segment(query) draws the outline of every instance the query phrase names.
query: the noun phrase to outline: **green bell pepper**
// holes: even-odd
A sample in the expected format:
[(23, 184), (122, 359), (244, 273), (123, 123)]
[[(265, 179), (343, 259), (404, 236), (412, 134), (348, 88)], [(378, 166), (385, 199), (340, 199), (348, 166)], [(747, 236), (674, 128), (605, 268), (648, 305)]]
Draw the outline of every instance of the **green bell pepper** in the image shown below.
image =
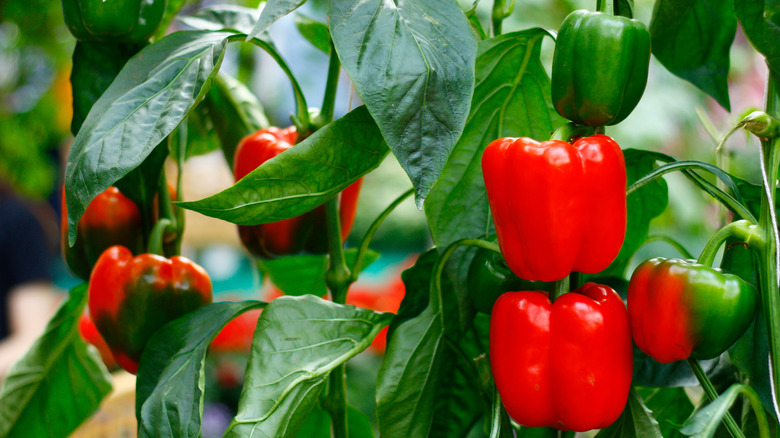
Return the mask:
[(564, 117), (577, 123), (595, 126), (614, 125), (625, 119), (637, 105), (646, 87), (650, 56), (650, 33), (644, 24), (639, 21), (619, 16), (613, 16), (605, 13), (577, 10), (568, 15), (563, 22), (558, 34), (553, 62), (551, 82), (554, 107)]
[(747, 330), (754, 318), (759, 298), (755, 288), (737, 276), (693, 262), (676, 259), (653, 258), (639, 265), (632, 275), (629, 285), (627, 303), (632, 332), (636, 346), (662, 364), (691, 357), (697, 359), (708, 359), (716, 357), (725, 351)]
[(125, 43), (138, 43), (148, 40), (160, 24), (166, 9), (166, 0), (61, 0), (65, 23), (74, 37), (80, 41), (95, 41)]
[(467, 278), (468, 294), (476, 310), (489, 315), (495, 302), (501, 294), (511, 291), (546, 290), (548, 285), (542, 282), (525, 280), (518, 277), (510, 270), (501, 254), (491, 250), (479, 248), (469, 267)]

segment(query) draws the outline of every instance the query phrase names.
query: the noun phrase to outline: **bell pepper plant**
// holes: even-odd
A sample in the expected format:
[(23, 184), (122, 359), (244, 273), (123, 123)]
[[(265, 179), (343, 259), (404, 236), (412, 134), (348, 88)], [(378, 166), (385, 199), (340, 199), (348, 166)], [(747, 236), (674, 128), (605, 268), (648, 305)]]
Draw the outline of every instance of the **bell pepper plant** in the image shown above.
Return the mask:
[(135, 373), (147, 342), (153, 334), (165, 324), (212, 301), (212, 283), (206, 271), (198, 265), (183, 257), (175, 256), (169, 259), (153, 254), (141, 254), (135, 257), (126, 247), (112, 246), (103, 253), (93, 269), (89, 284), (89, 312), (96, 326), (110, 348), (118, 364), (130, 373)]
[[(288, 219), (257, 225), (239, 225), (238, 230), (242, 242), (249, 252), (256, 257), (267, 259), (304, 252), (317, 254), (327, 252), (327, 235), (325, 213), (325, 207), (321, 206), (305, 214)], [(242, 139), (236, 148), (233, 164), (233, 172), (236, 182), (270, 159), (290, 148), (296, 143), (297, 133), (295, 125), (283, 129), (272, 127), (260, 130)], [(340, 195), (339, 208), (343, 241), (348, 236), (354, 221), (362, 180), (358, 180), (343, 191)]]
[(654, 258), (644, 262), (637, 267), (630, 279), (627, 301), (634, 341), (640, 349), (661, 363), (667, 363), (692, 357), (698, 359), (712, 359), (726, 351), (747, 329), (753, 321), (759, 299), (758, 294), (754, 287), (737, 276), (720, 271), (694, 262), (677, 259)]
[(563, 279), (572, 272), (595, 273), (602, 271), (615, 259), (622, 245), (626, 227), (626, 173), (622, 150), (614, 140), (605, 135), (595, 135), (578, 139), (572, 144), (559, 140), (539, 142), (527, 137), (497, 139), (487, 146), (482, 157), (482, 166), (490, 209), (503, 256), (508, 266), (519, 277), (527, 280), (552, 281)]
[(508, 414), (520, 425), (534, 427), (548, 426), (562, 430), (585, 431), (609, 426), (619, 417), (625, 407), (632, 379), (633, 359), (631, 336), (626, 308), (618, 294), (607, 286), (589, 283), (581, 288), (561, 296), (552, 303), (546, 292), (536, 291), (507, 292), (499, 297), (492, 310), (490, 324), (490, 365), (497, 389)]

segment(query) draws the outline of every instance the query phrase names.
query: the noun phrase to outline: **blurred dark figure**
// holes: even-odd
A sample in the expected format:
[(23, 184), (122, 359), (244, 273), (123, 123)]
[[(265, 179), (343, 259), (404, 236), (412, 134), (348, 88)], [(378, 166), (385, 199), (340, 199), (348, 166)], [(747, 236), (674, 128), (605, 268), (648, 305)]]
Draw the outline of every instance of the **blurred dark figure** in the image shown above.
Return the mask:
[(50, 270), (53, 254), (52, 243), (56, 244), (56, 221), (53, 214), (47, 205), (39, 207), (17, 196), (9, 185), (0, 179), (0, 380), (4, 378), (12, 364), (22, 357), (32, 344), (43, 332), (48, 322), (62, 298), (62, 294), (53, 286)]

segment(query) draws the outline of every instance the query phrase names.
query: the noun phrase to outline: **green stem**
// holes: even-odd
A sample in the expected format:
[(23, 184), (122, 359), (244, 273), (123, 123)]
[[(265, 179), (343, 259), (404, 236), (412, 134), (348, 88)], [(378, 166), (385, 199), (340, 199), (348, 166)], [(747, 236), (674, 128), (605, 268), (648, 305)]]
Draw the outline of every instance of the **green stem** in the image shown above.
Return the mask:
[(491, 18), (494, 36), (499, 36), (502, 32), (502, 26), (503, 20), (510, 16), (514, 8), (515, 0), (494, 0)]
[(333, 121), (335, 107), (335, 103), (338, 85), (340, 70), (340, 62), (333, 43), (331, 40), (329, 66), (325, 92), (321, 109), (321, 122), (323, 126)]
[(445, 265), (454, 251), (461, 247), (468, 246), (473, 246), (483, 248), (494, 251), (501, 252), (497, 244), (477, 239), (463, 239), (454, 242), (448, 246), (442, 255), (436, 262), (432, 271), (431, 284), (431, 299), (432, 307), (440, 308), (442, 304), (441, 299), (442, 294), (441, 283), (441, 279)]
[[(780, 417), (778, 392), (780, 388), (780, 293), (778, 281), (778, 273), (780, 269), (778, 256), (777, 219), (775, 213), (775, 200), (776, 184), (780, 162), (780, 142), (776, 138), (761, 140), (761, 166), (763, 185), (759, 219), (759, 227), (763, 234), (765, 245), (758, 250), (759, 262), (759, 278), (762, 301), (768, 333), (770, 361), (772, 376), (772, 387), (775, 415)], [(770, 70), (767, 91), (766, 113), (774, 117), (780, 117), (780, 101), (778, 81)]]
[[(718, 394), (713, 385), (697, 360), (693, 359), (687, 359), (688, 363), (697, 379), (702, 387), (706, 395), (711, 402), (718, 398)], [(745, 438), (745, 437), (735, 420), (728, 411), (724, 416), (722, 421), (733, 438)]]
[(721, 245), (731, 237), (735, 237), (749, 246), (763, 247), (764, 243), (761, 237), (757, 226), (751, 225), (747, 220), (739, 220), (728, 224), (722, 228), (712, 236), (705, 246), (700, 255), (697, 262), (706, 266), (712, 266), (714, 260)]
[(580, 125), (570, 122), (563, 125), (553, 132), (549, 140), (558, 140), (566, 142), (570, 142), (574, 139), (593, 135), (597, 132), (595, 127), (584, 125)]
[(412, 188), (402, 194), (385, 209), (373, 222), (366, 232), (361, 242), (352, 270), (353, 281), (357, 280), (357, 277), (362, 269), (362, 265), (371, 242), (377, 231), (384, 221), (403, 201), (414, 193), (414, 188)]
[[(346, 302), (347, 294), (352, 278), (346, 263), (341, 235), (341, 224), (339, 212), (339, 204), (340, 196), (336, 196), (326, 203), (326, 219), (327, 223), (330, 265), (326, 277), (326, 283), (334, 303), (342, 304)], [(331, 417), (333, 438), (348, 438), (346, 385), (346, 365), (342, 363), (329, 374), (329, 389), (326, 399), (325, 405)]]
[[(186, 148), (188, 136), (188, 130), (185, 122), (179, 129), (179, 144), (176, 165), (177, 163), (176, 194), (176, 200), (180, 200), (181, 198), (183, 187), (183, 175), (184, 163), (186, 159)], [(175, 245), (175, 254), (181, 254), (181, 244), (183, 237), (185, 222), (184, 209), (182, 208), (175, 209), (176, 229), (177, 231)]]
[(687, 259), (693, 259), (695, 258), (685, 247), (675, 240), (668, 236), (662, 235), (649, 235), (645, 240), (644, 245), (653, 242), (658, 242), (658, 241), (666, 243), (671, 246), (679, 252), (681, 256)]
[[(292, 118), (297, 129), (300, 140), (308, 136), (311, 128), (311, 124), (308, 111), (308, 107), (302, 90), (295, 77), (289, 67), (281, 56), (271, 44), (257, 38), (253, 38), (251, 42), (266, 51), (277, 63), (290, 80), (293, 90), (296, 103), (296, 113)], [(242, 35), (237, 35), (234, 39), (241, 39)]]
[(614, 1), (612, 0), (598, 0), (597, 3), (597, 11), (610, 15), (614, 15)]
[(502, 420), (502, 406), (500, 396), (498, 390), (494, 390), (493, 393), (492, 407), (491, 418), (491, 430), (489, 438), (498, 438), (501, 436), (502, 426), (503, 421)]
[(561, 296), (566, 293), (570, 292), (570, 280), (568, 275), (562, 279), (558, 280), (553, 283), (553, 288), (552, 293), (550, 299), (552, 303)]
[(158, 221), (153, 228), (151, 233), (147, 247), (147, 253), (164, 256), (163, 247), (166, 232), (174, 231), (175, 228), (172, 222), (168, 218), (163, 218)]

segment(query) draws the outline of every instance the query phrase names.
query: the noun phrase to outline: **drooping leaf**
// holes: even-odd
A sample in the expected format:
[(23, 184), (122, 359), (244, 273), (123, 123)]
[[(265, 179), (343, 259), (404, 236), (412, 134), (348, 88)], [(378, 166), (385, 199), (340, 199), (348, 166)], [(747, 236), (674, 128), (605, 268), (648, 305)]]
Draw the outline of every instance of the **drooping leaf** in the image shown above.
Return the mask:
[[(189, 16), (176, 17), (178, 20), (198, 30), (233, 30), (243, 33), (247, 33), (251, 31), (255, 23), (260, 18), (260, 10), (253, 8), (249, 8), (241, 6), (225, 4), (226, 5), (216, 5), (200, 10)], [(258, 34), (258, 37), (267, 38), (268, 35)]]
[(683, 436), (679, 431), (681, 426), (694, 410), (694, 406), (683, 388), (678, 387), (676, 388), (641, 388), (637, 390), (638, 394), (642, 397), (646, 405), (651, 411), (658, 424), (663, 437), (666, 438), (680, 438)]
[(660, 431), (659, 426), (649, 410), (645, 405), (642, 399), (633, 388), (630, 392), (628, 402), (622, 414), (612, 425), (600, 431), (595, 437), (599, 438), (663, 438)]
[(302, 14), (298, 13), (295, 17), (295, 23), (297, 28), (301, 35), (315, 47), (325, 53), (330, 53), (330, 36), (327, 24), (312, 19)]
[(723, 418), (737, 398), (741, 391), (745, 393), (754, 391), (750, 387), (739, 384), (734, 384), (716, 399), (703, 408), (699, 410), (690, 418), (685, 422), (684, 426), (680, 431), (683, 435), (699, 438), (712, 438), (720, 425)]
[(80, 129), (90, 110), (94, 104), (111, 83), (129, 59), (140, 50), (141, 46), (135, 45), (105, 43), (101, 42), (77, 42), (73, 55), (73, 61), (71, 75), (71, 82), (73, 97), (73, 116), (71, 124), (71, 131), (75, 136)]
[(145, 48), (128, 62), (111, 85), (94, 105), (72, 145), (67, 165), (65, 179), (70, 243), (75, 242), (77, 222), (92, 199), (142, 163), (162, 141), (169, 134), (180, 124), (209, 88), (212, 77), (220, 65), (227, 44), (236, 34), (220, 32), (191, 31), (174, 33)]
[(262, 105), (250, 89), (238, 80), (227, 75), (220, 74), (215, 77), (213, 86), (206, 95), (204, 101), (208, 109), (209, 116), (214, 125), (214, 130), (219, 138), (227, 162), (232, 169), (235, 150), (241, 139), (261, 129), (267, 128), (269, 124)]
[(287, 219), (307, 212), (324, 203), (365, 174), (377, 167), (387, 154), (388, 150), (374, 122), (364, 107), (359, 107), (341, 118), (325, 126), (300, 143), (267, 161), (229, 188), (210, 197), (197, 201), (178, 203), (181, 207), (241, 225), (253, 225)]
[(390, 322), (392, 315), (355, 307), (340, 305), (308, 295), (301, 297), (284, 296), (276, 299), (264, 310), (258, 322), (237, 415), (226, 432), (226, 437), (242, 437), (283, 438), (295, 436), (308, 414), (314, 406), (330, 372), (336, 367), (368, 347), (381, 329)]
[(306, 2), (306, 0), (270, 0), (266, 3), (261, 5), (262, 11), (259, 18), (254, 25), (250, 32), (248, 33), (249, 37), (255, 37), (266, 31), (275, 22), (295, 10)]
[(780, 75), (780, 5), (774, 0), (734, 0), (734, 6), (737, 17), (747, 37), (755, 48), (764, 55), (771, 69), (775, 75)]
[[(329, 264), (329, 257), (325, 255), (302, 255), (296, 256), (282, 257), (272, 260), (258, 262), (261, 266), (262, 271), (268, 275), (274, 285), (280, 289), (284, 294), (296, 296), (310, 294), (322, 297), (327, 293), (326, 276)], [(366, 254), (362, 267), (364, 269), (379, 258), (380, 254), (374, 251), (369, 250)], [(357, 249), (349, 249), (345, 251), (347, 266), (353, 266), (357, 253)]]
[(531, 29), (526, 31), (505, 34), (480, 43), (476, 67), (476, 86), (469, 116), (462, 136), (455, 147), (437, 183), (433, 188), (425, 205), (425, 211), (434, 241), (438, 246), (445, 246), (459, 239), (489, 236), (493, 227), (482, 174), (481, 159), (485, 147), (496, 138), (528, 136), (542, 140), (547, 138), (560, 118), (552, 107), (549, 80), (540, 60), (541, 43), (547, 32), (541, 29)]
[(729, 51), (736, 33), (737, 21), (734, 12), (734, 4), (732, 0), (687, 0), (681, 1), (661, 0), (656, 3), (650, 29), (652, 37), (652, 52), (661, 63), (672, 73), (690, 82), (712, 97), (727, 110), (730, 110), (727, 79), (730, 62)]
[(331, 35), (343, 66), (378, 125), (387, 143), (410, 178), (416, 190), (417, 205), (421, 208), (424, 200), (443, 168), (464, 127), (474, 88), (475, 39), (465, 15), (456, 2), (450, 0), (400, 1), (331, 0), (328, 17)]
[(67, 436), (98, 409), (100, 402), (112, 389), (110, 377), (96, 349), (88, 345), (81, 337), (78, 330), (79, 321), (87, 302), (87, 285), (85, 284), (70, 291), (69, 296), (50, 321), (44, 333), (21, 359), (12, 366), (0, 389), (0, 436), (7, 438), (16, 438), (56, 436)]
[(200, 436), (204, 394), (204, 362), (210, 342), (228, 322), (248, 310), (263, 307), (263, 303), (256, 301), (239, 302), (217, 302), (201, 308), (163, 326), (149, 341), (139, 364), (136, 398), (136, 413), (139, 423), (139, 437), (191, 437), (196, 438)]

